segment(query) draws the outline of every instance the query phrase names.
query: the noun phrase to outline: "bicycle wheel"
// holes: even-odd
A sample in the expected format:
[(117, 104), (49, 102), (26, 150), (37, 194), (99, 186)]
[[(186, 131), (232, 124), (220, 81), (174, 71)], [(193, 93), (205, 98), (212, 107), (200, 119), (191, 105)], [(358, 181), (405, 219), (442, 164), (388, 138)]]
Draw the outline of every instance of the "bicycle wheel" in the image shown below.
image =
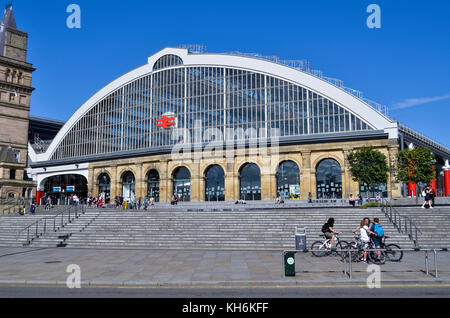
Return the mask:
[(378, 251), (372, 251), (368, 253), (368, 258), (371, 262), (377, 264), (375, 263), (381, 262), (379, 263), (384, 264), (386, 260), (386, 254), (384, 251), (380, 251), (380, 259), (378, 259)]
[(323, 243), (325, 242), (319, 241), (317, 241), (313, 243), (311, 247), (312, 253), (315, 257), (323, 257), (329, 254), (330, 253), (326, 246), (327, 245)]
[(386, 246), (386, 256), (387, 260), (394, 262), (399, 262), (401, 261), (403, 257), (403, 253), (398, 245), (394, 244), (390, 244)]
[[(352, 262), (357, 262), (359, 259), (360, 253), (358, 250), (357, 244), (355, 242), (351, 242), (350, 244), (349, 242), (345, 248), (346, 250), (350, 250), (351, 252)], [(344, 257), (347, 259), (349, 259), (349, 252), (347, 251), (343, 257)]]
[[(339, 241), (337, 244), (337, 249), (339, 250), (343, 250), (348, 248), (346, 247), (350, 244), (348, 242), (344, 241)], [(338, 256), (342, 258), (346, 257), (346, 252), (342, 251), (338, 251), (336, 252), (337, 256)]]

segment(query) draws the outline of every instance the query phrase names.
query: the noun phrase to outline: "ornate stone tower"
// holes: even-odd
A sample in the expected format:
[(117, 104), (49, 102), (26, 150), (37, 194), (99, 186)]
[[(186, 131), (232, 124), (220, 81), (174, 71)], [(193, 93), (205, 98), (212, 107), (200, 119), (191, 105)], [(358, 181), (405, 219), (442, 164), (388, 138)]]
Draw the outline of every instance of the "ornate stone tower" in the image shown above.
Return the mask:
[(29, 116), (30, 110), (30, 97), (33, 90), (31, 86), (32, 73), (35, 69), (26, 61), (28, 36), (24, 31), (18, 31), (11, 3), (5, 8), (0, 27), (0, 198), (9, 198), (29, 197), (33, 188), (35, 187), (34, 183), (27, 178), (25, 169), (27, 165)]

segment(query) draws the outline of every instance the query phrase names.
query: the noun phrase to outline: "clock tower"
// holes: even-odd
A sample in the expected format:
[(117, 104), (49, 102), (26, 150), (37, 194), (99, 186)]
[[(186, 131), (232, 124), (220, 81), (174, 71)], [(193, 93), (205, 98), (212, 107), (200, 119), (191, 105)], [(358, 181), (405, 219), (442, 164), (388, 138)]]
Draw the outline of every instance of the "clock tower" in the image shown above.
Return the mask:
[(27, 50), (28, 34), (17, 28), (12, 5), (8, 4), (5, 9), (0, 26), (0, 198), (13, 198), (30, 197), (35, 185), (26, 175), (28, 151), (28, 135), (30, 104), (30, 98), (33, 90), (31, 86), (32, 74), (35, 69), (27, 61)]

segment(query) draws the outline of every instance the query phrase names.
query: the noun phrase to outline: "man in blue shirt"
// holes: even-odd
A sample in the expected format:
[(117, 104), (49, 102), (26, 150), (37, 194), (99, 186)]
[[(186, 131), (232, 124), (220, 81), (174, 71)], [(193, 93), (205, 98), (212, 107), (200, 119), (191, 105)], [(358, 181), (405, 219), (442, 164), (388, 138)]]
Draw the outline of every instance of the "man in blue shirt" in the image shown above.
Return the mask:
[[(381, 248), (382, 240), (384, 236), (384, 230), (382, 226), (379, 222), (379, 218), (374, 218), (374, 222), (370, 229), (370, 231), (374, 233), (375, 234), (372, 238), (376, 249), (380, 249)], [(381, 262), (381, 251), (378, 251), (377, 254), (378, 258), (378, 262)]]

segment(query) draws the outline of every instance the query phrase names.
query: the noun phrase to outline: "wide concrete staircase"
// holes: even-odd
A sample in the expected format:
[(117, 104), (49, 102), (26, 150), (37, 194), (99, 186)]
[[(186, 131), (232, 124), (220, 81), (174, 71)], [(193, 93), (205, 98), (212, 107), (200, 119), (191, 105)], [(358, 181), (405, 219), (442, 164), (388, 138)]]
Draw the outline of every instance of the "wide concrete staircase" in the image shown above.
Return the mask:
[[(50, 231), (32, 242), (31, 247), (48, 247), (65, 246), (71, 248), (147, 248), (170, 249), (277, 249), (295, 249), (295, 226), (306, 226), (308, 248), (315, 240), (321, 240), (320, 236), (322, 226), (331, 216), (336, 219), (335, 228), (342, 232), (341, 239), (351, 241), (353, 237), (352, 231), (364, 217), (379, 217), (387, 235), (391, 236), (390, 242), (399, 244), (402, 248), (412, 248), (413, 244), (407, 236), (398, 232), (379, 209), (364, 210), (347, 208), (333, 208), (293, 210), (289, 209), (250, 211), (211, 211), (191, 212), (175, 210), (171, 211), (161, 211), (156, 208), (149, 211), (125, 211), (113, 209), (87, 209), (86, 213), (56, 232)], [(26, 239), (14, 237), (14, 233), (36, 220), (31, 217), (0, 218), (0, 246), (21, 246)]]
[(440, 207), (438, 206), (433, 209), (424, 209), (416, 207), (397, 207), (396, 209), (400, 214), (409, 217), (423, 233), (418, 235), (418, 245), (422, 248), (450, 248), (450, 237), (449, 233), (450, 229), (450, 207)]

